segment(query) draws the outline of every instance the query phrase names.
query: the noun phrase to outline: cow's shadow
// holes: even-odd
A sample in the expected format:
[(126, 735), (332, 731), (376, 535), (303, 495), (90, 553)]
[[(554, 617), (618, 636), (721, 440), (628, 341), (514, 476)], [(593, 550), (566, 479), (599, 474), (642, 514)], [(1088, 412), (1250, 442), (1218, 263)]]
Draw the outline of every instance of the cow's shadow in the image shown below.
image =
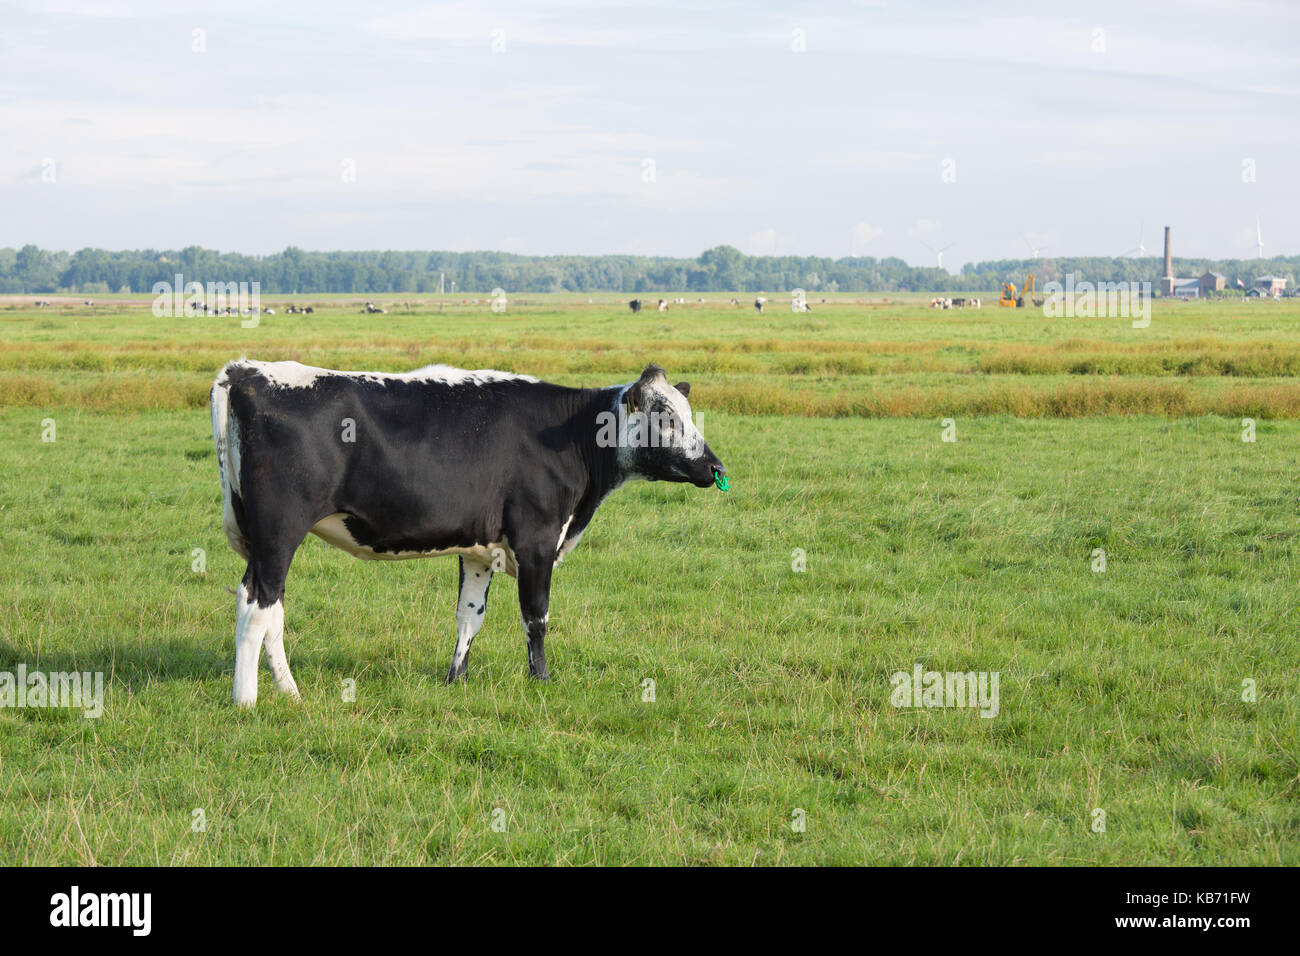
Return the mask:
[(179, 639), (142, 646), (125, 642), (103, 640), (97, 644), (83, 645), (72, 651), (43, 646), (38, 653), (24, 650), (7, 641), (0, 640), (0, 671), (16, 675), (21, 664), (28, 673), (103, 673), (105, 685), (121, 688), (133, 693), (161, 683), (176, 681), (206, 681), (218, 676), (228, 680), (233, 671), (233, 650), (227, 647), (210, 647)]
[[(8, 641), (0, 640), (0, 673), (17, 674), (20, 663), (28, 674), (104, 674), (104, 685), (134, 694), (175, 682), (207, 683), (217, 679), (224, 685), (232, 681), (234, 669), (234, 644), (230, 639), (213, 645), (199, 644), (187, 639), (177, 638), (169, 641), (140, 646), (105, 640), (69, 651), (44, 646), (39, 653), (24, 651)], [(371, 673), (409, 673), (411, 663), (399, 656), (377, 654), (360, 662), (351, 650), (328, 646), (290, 649), (290, 663), (296, 674), (326, 673), (355, 674), (359, 667)], [(441, 661), (422, 661), (416, 669), (425, 671), (431, 677), (442, 677)], [(259, 682), (264, 690), (272, 686), (263, 655), (259, 655)]]

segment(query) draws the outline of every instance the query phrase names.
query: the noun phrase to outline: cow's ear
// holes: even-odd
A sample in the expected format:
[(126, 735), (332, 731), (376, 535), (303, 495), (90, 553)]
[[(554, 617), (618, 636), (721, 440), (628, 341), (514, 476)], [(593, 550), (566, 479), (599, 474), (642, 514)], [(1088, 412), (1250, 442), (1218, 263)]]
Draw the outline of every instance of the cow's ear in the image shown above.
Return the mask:
[(627, 391), (626, 396), (627, 405), (630, 412), (642, 411), (647, 406), (649, 395), (658, 379), (666, 378), (664, 370), (654, 363), (647, 365), (640, 377)]
[(648, 385), (659, 379), (664, 379), (666, 382), (666, 374), (664, 369), (656, 364), (652, 363), (647, 365), (642, 374), (639, 381)]
[(690, 386), (688, 382), (680, 382), (675, 385), (675, 388), (685, 397), (689, 398)]
[(642, 383), (639, 381), (632, 384), (626, 391), (624, 397), (624, 402), (629, 413), (635, 413), (640, 411), (644, 406), (644, 399), (642, 391)]

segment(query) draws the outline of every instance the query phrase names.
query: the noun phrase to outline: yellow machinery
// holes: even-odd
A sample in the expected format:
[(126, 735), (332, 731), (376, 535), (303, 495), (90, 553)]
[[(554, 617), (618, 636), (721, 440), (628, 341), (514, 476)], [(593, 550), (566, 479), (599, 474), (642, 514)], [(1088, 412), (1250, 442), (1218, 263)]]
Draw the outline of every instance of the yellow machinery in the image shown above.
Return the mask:
[(1033, 273), (1029, 273), (1024, 286), (1017, 295), (1017, 288), (1013, 282), (1004, 282), (1002, 294), (998, 304), (1003, 307), (1024, 307), (1027, 299), (1031, 304), (1037, 304), (1033, 297), (1035, 290), (1035, 278)]

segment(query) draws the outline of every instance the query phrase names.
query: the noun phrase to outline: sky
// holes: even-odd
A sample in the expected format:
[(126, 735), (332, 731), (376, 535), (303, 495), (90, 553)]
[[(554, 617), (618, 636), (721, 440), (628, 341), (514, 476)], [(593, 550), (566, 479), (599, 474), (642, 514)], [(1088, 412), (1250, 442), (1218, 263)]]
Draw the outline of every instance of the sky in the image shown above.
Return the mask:
[(261, 254), (285, 248), (495, 250), (532, 254), (631, 254), (689, 256), (725, 242), (751, 254), (895, 256), (954, 270), (967, 261), (1030, 256), (1160, 254), (1163, 226), (1172, 226), (1175, 256), (1239, 258), (1300, 252), (1300, 3), (1245, 0), (1158, 2), (674, 2), (273, 2), (161, 0), (0, 0), (0, 247), (174, 249), (190, 245)]

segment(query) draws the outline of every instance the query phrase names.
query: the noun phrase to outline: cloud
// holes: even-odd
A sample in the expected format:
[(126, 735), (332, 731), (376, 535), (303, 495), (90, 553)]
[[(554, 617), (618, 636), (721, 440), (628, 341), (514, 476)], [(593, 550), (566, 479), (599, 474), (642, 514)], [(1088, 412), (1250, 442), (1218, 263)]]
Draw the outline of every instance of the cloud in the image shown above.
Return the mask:
[[(934, 262), (921, 245), (960, 240), (943, 262), (1027, 254), (1021, 233), (1030, 230), (1057, 255), (1130, 249), (1144, 220), (1149, 250), (1158, 246), (1155, 223), (1173, 222), (1183, 254), (1254, 255), (1253, 215), (1262, 214), (1269, 253), (1300, 245), (1300, 221), (1285, 214), (1300, 176), (1300, 126), (1278, 120), (1300, 89), (1300, 66), (1292, 40), (1300, 6), (1244, 0), (1101, 4), (1061, 15), (1005, 0), (969, 5), (943, 0), (937, 13), (836, 3), (810, 5), (796, 16), (771, 4), (564, 0), (539, 6), (518, 0), (348, 7), (339, 0), (224, 0), (16, 0), (0, 26), (0, 129), (20, 131), (0, 154), (0, 245), (37, 241), (59, 247), (205, 241), (240, 247), (304, 244), (427, 248), (432, 241), (488, 244), (509, 235), (532, 251), (634, 251), (691, 255), (725, 241), (762, 253), (910, 255)], [(1244, 155), (1258, 160), (1259, 178), (1246, 193), (1239, 174)], [(208, 54), (192, 53), (190, 30), (208, 28)], [(57, 160), (58, 188), (40, 183), (41, 162)], [(957, 157), (960, 181), (942, 183), (939, 164)], [(807, 29), (808, 52), (791, 53), (790, 30)], [(357, 162), (356, 183), (339, 181), (344, 156)], [(1092, 30), (1106, 29), (1105, 53), (1092, 53)], [(657, 161), (654, 182), (642, 180), (643, 157)], [(504, 30), (505, 53), (492, 53), (493, 30)]]
[(752, 255), (765, 256), (773, 256), (781, 254), (790, 247), (790, 237), (783, 235), (774, 227), (768, 228), (751, 234), (743, 245), (742, 251)]
[(884, 233), (883, 229), (864, 222), (857, 224), (854, 228), (851, 235), (852, 243), (855, 249), (865, 246)]
[(486, 11), (480, 3), (456, 2), (439, 4), (425, 9), (376, 17), (365, 24), (366, 31), (387, 41), (434, 40), (463, 45), (478, 44), (506, 55), (513, 44), (540, 46), (614, 47), (638, 43), (644, 36), (634, 32), (603, 27), (596, 24), (597, 7), (583, 12), (581, 16), (567, 17), (544, 16), (532, 10), (498, 13)]
[(16, 184), (27, 184), (40, 183), (45, 169), (43, 163), (38, 165), (16, 171), (11, 173), (11, 181)]
[(135, 5), (125, 2), (114, 2), (114, 0), (40, 0), (39, 3), (20, 3), (18, 8), (41, 14), (104, 19), (131, 19), (138, 18), (142, 15)]

